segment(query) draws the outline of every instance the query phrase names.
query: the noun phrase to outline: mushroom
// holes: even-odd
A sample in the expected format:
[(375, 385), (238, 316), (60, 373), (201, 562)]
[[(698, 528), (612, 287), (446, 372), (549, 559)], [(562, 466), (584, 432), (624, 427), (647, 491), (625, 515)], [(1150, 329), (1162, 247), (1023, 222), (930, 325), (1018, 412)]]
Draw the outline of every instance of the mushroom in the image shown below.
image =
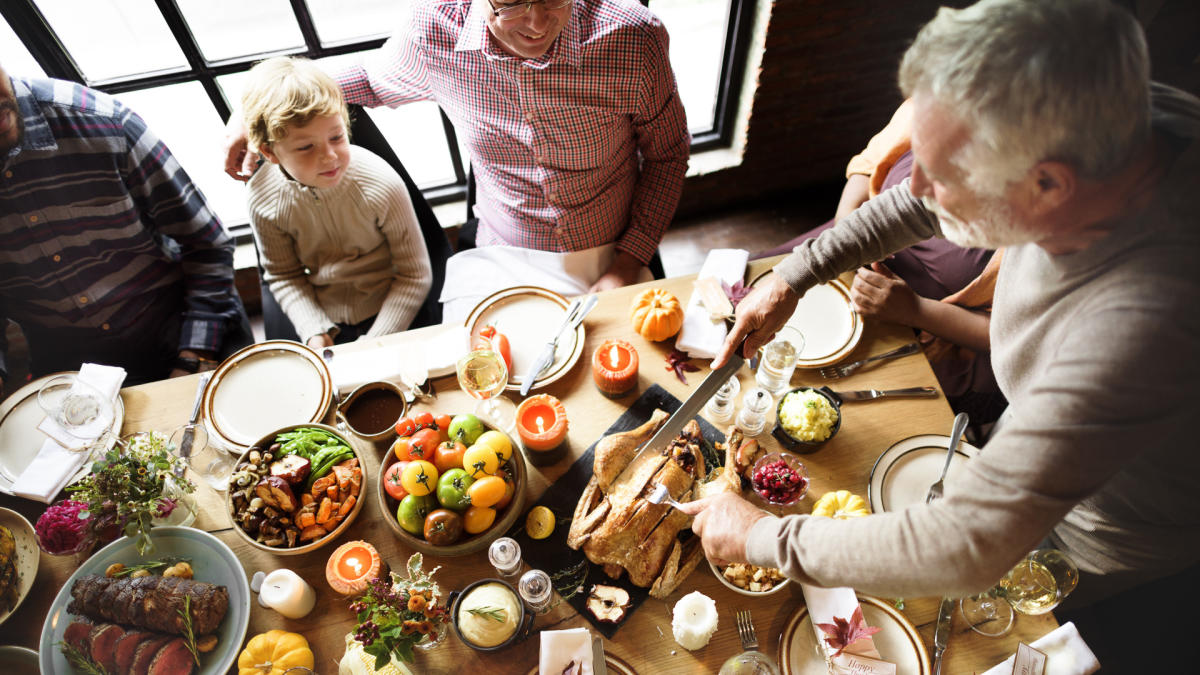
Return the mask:
[(600, 622), (614, 624), (618, 623), (623, 619), (630, 604), (630, 594), (624, 589), (616, 586), (596, 584), (592, 586), (586, 604), (587, 608)]

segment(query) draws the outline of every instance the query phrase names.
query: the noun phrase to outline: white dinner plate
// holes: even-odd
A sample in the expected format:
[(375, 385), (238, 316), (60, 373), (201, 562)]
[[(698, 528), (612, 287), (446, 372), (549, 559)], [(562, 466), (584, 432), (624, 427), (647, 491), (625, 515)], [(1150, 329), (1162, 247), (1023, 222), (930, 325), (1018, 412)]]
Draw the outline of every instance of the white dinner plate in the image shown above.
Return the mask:
[[(29, 382), (0, 403), (0, 492), (12, 495), (12, 485), (37, 455), (47, 436), (36, 428), (46, 416), (37, 401), (38, 391), (47, 380), (58, 375), (78, 373), (53, 373)], [(119, 393), (114, 402), (114, 417), (112, 429), (119, 435), (125, 413), (122, 399)], [(71, 482), (86, 474), (90, 466), (85, 464)]]
[(226, 359), (215, 371), (204, 393), (203, 410), (211, 442), (214, 438), (225, 449), (239, 452), (272, 431), (290, 425), (322, 421), (326, 415), (333, 400), (332, 378), (327, 364), (317, 353), (296, 341), (272, 340), (245, 347)]
[[(804, 337), (804, 346), (799, 355), (796, 368), (819, 368), (837, 363), (850, 354), (857, 346), (862, 337), (864, 323), (851, 306), (849, 289), (838, 279), (810, 288), (799, 301), (795, 310), (786, 323), (798, 329)], [(768, 273), (764, 273), (751, 282), (752, 287)]]
[(10, 530), (14, 537), (18, 576), (17, 599), (13, 607), (7, 611), (0, 607), (0, 624), (4, 623), (20, 606), (32, 587), (38, 571), (40, 559), (40, 552), (34, 529), (27, 519), (17, 512), (4, 508), (0, 508), (0, 524)]
[[(553, 338), (552, 332), (562, 324), (570, 303), (566, 298), (550, 290), (531, 286), (520, 286), (501, 290), (484, 299), (470, 313), (464, 323), (472, 337), (488, 325), (494, 325), (498, 331), (506, 336), (510, 344), (512, 366), (506, 390), (518, 391), (524, 381), (525, 374), (546, 344)], [(551, 364), (535, 381), (531, 388), (535, 389), (556, 381), (569, 372), (582, 355), (586, 330), (581, 322), (574, 332), (563, 333), (556, 346), (555, 357)]]
[(228, 588), (229, 600), (227, 612), (216, 633), (218, 639), (217, 648), (203, 656), (199, 675), (224, 675), (235, 662), (242, 648), (250, 617), (250, 592), (244, 569), (233, 551), (216, 537), (204, 531), (181, 527), (155, 527), (150, 534), (154, 547), (146, 556), (139, 555), (135, 546), (136, 538), (121, 537), (94, 554), (75, 571), (58, 592), (43, 625), (39, 646), (39, 658), (42, 673), (73, 673), (57, 644), (62, 641), (66, 628), (76, 618), (66, 610), (71, 601), (71, 588), (80, 577), (90, 574), (103, 574), (110, 564), (118, 562), (128, 565), (174, 556), (189, 559), (194, 571), (194, 579)]
[[(870, 475), (868, 489), (868, 501), (874, 513), (899, 511), (911, 505), (923, 503), (929, 488), (938, 478), (945, 462), (949, 437), (944, 435), (930, 434), (910, 437), (899, 442), (885, 450), (875, 462)], [(960, 444), (948, 470), (947, 480), (951, 480), (954, 475), (961, 470), (966, 461), (978, 454), (979, 450), (963, 440)]]
[[(889, 603), (875, 597), (859, 594), (858, 598), (862, 607), (864, 620), (868, 626), (882, 628), (871, 637), (883, 660), (897, 665), (897, 675), (928, 675), (931, 671), (930, 660), (920, 636), (913, 624)], [(823, 654), (818, 648), (817, 640), (806, 606), (800, 606), (788, 619), (780, 639), (779, 662), (785, 675), (827, 675), (828, 671)]]

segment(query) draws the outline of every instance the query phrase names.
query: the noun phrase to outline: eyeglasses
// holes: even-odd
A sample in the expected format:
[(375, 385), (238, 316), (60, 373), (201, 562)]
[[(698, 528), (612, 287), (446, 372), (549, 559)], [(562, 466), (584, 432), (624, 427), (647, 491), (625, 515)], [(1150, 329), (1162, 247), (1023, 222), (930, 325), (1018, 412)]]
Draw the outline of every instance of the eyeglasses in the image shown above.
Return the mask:
[(542, 4), (546, 10), (556, 10), (566, 7), (571, 4), (573, 0), (530, 0), (508, 4), (497, 5), (493, 0), (488, 0), (493, 10), (494, 16), (502, 20), (510, 20), (519, 18), (526, 15), (534, 4)]

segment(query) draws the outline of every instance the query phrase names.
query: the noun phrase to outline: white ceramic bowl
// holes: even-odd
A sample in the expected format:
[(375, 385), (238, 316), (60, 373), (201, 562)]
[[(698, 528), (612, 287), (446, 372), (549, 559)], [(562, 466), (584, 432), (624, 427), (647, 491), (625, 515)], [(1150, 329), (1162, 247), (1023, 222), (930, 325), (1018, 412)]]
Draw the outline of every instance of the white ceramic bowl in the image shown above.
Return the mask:
[(770, 589), (765, 591), (753, 591), (739, 587), (728, 580), (723, 576), (721, 568), (707, 560), (709, 566), (713, 573), (726, 587), (740, 594), (753, 597), (762, 597), (776, 594), (790, 583), (790, 579), (785, 578)]

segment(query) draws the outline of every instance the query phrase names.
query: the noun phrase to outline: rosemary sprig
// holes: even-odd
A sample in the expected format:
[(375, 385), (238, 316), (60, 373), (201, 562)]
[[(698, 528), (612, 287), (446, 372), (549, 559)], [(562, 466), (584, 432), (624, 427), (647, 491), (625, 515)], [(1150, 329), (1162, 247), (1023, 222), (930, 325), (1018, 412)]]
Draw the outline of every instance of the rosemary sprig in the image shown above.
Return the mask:
[(184, 597), (184, 606), (178, 612), (183, 620), (183, 626), (185, 642), (187, 647), (191, 653), (196, 664), (200, 666), (200, 659), (193, 627), (192, 617), (190, 609), (190, 596), (185, 594)]
[(108, 675), (107, 670), (101, 665), (93, 661), (83, 653), (65, 641), (59, 641), (57, 644), (63, 653), (74, 668), (81, 671), (87, 675)]
[(589, 562), (586, 558), (572, 566), (551, 574), (552, 583), (562, 600), (568, 600), (581, 591), (586, 583), (590, 569)]
[(504, 622), (506, 618), (506, 610), (502, 608), (487, 606), (476, 608), (470, 608), (466, 611), (477, 616), (482, 616), (497, 622)]
[(191, 562), (191, 558), (177, 557), (164, 557), (159, 560), (127, 566), (112, 576), (115, 578), (121, 578), (129, 575), (136, 571), (145, 569), (153, 574), (159, 574), (162, 570), (179, 562)]

